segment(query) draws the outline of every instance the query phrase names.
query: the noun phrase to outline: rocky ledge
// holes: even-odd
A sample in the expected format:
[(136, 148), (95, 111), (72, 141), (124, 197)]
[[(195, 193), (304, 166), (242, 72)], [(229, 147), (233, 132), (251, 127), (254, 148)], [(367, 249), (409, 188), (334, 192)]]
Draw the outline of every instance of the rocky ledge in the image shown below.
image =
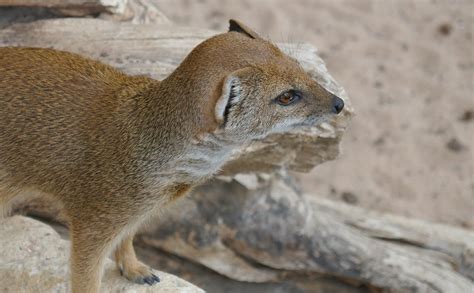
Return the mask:
[[(69, 292), (69, 241), (62, 239), (58, 233), (48, 225), (30, 218), (19, 216), (8, 218), (0, 220), (0, 292), (6, 293), (33, 292)], [(107, 259), (101, 292), (105, 293), (128, 292), (140, 293), (165, 292), (200, 293), (204, 291), (190, 283), (170, 274), (158, 271), (154, 272), (160, 277), (161, 282), (152, 286), (134, 284), (119, 275), (112, 260)]]

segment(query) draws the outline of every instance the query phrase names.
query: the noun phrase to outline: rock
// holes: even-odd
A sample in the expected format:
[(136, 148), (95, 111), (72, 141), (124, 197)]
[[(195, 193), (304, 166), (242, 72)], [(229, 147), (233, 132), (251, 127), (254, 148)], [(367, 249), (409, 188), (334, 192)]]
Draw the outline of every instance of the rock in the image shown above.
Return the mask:
[(259, 177), (257, 187), (254, 180), (245, 179), (243, 184), (236, 180), (228, 181), (217, 179), (195, 190), (191, 197), (162, 217), (153, 230), (146, 232), (141, 239), (147, 244), (199, 263), (231, 279), (249, 282), (285, 282), (298, 284), (298, 279), (326, 275), (337, 277), (341, 280), (351, 280), (352, 284), (365, 284), (390, 292), (467, 292), (474, 287), (474, 233), (471, 231), (371, 212), (349, 205), (322, 200), (298, 192), (292, 185), (290, 178), (277, 175), (267, 179)]
[[(291, 179), (285, 175), (254, 174), (250, 176), (219, 177), (198, 188), (187, 198), (171, 206), (149, 230), (139, 236), (141, 243), (180, 257), (179, 261), (188, 260), (206, 267), (232, 280), (257, 283), (290, 284), (300, 288), (307, 288), (308, 284), (302, 284), (303, 280), (321, 285), (321, 276), (330, 276), (343, 283), (380, 289), (384, 292), (468, 292), (474, 285), (474, 232), (469, 230), (369, 211), (355, 206), (326, 200), (300, 193)], [(44, 203), (22, 208), (51, 212), (51, 204)], [(308, 292), (329, 292), (320, 288), (312, 287)], [(51, 213), (62, 217), (55, 210)]]
[[(131, 74), (144, 74), (160, 79), (164, 78), (178, 65), (194, 46), (218, 32), (207, 30), (172, 26), (163, 24), (159, 26), (143, 24), (120, 23), (95, 19), (53, 19), (24, 24), (14, 24), (0, 31), (0, 46), (23, 46), (48, 47), (75, 52), (103, 61)], [(350, 101), (342, 87), (335, 82), (328, 72), (322, 60), (318, 57), (316, 48), (308, 44), (277, 44), (285, 51), (296, 58), (311, 76), (332, 92), (345, 100), (346, 106), (342, 113), (327, 123), (291, 133), (273, 135), (263, 140), (256, 141), (236, 152), (231, 162), (224, 167), (224, 174), (229, 175), (241, 173), (262, 172), (273, 172), (283, 168), (304, 172), (323, 162), (336, 158), (339, 153), (339, 142), (353, 112)]]
[(467, 148), (456, 138), (453, 138), (447, 142), (446, 145), (446, 146), (450, 151), (455, 152), (460, 152)]
[(158, 9), (156, 1), (148, 0), (128, 0), (123, 13), (117, 13), (113, 14), (109, 13), (102, 13), (99, 18), (107, 20), (122, 21), (126, 21), (135, 24), (139, 24), (170, 25), (171, 21)]
[(196, 263), (187, 261), (172, 254), (145, 245), (138, 236), (136, 243), (139, 244), (135, 246), (137, 253), (141, 259), (146, 259), (148, 264), (154, 267), (158, 267), (163, 270), (173, 272), (174, 275), (183, 276), (189, 281), (204, 289), (207, 292), (244, 293), (310, 293), (326, 293), (330, 292), (345, 293), (370, 293), (367, 289), (362, 287), (358, 288), (352, 285), (344, 283), (336, 278), (330, 276), (318, 275), (313, 277), (305, 275), (296, 282), (295, 281), (289, 282), (285, 281), (279, 282), (266, 282), (262, 283), (248, 282), (240, 282), (223, 276)]
[(349, 204), (357, 204), (358, 200), (358, 196), (353, 193), (349, 191), (346, 191), (341, 193), (341, 199), (345, 202)]
[[(50, 226), (32, 219), (20, 216), (16, 216), (0, 220), (0, 291), (5, 293), (50, 292), (68, 292), (69, 284), (68, 273), (69, 241), (62, 239)], [(188, 282), (170, 274), (162, 272), (154, 272), (160, 277), (161, 282), (153, 286), (147, 286), (134, 284), (121, 277), (111, 260), (107, 260), (105, 273), (103, 279), (101, 292), (131, 292), (135, 293), (144, 292), (170, 292), (196, 293), (204, 291)]]
[(26, 7), (49, 8), (60, 14), (68, 16), (84, 16), (103, 12), (112, 13), (123, 13), (127, 2), (127, 0), (0, 0), (0, 6), (15, 6)]

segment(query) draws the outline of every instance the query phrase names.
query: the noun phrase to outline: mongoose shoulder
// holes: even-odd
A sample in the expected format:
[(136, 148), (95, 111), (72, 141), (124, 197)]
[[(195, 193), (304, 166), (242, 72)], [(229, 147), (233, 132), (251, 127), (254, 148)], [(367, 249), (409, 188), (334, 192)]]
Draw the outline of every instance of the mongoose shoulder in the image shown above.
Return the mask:
[(229, 32), (212, 37), (196, 47), (170, 76), (160, 82), (146, 77), (129, 76), (107, 65), (72, 53), (40, 48), (0, 48), (0, 204), (5, 210), (18, 195), (27, 196), (33, 189), (61, 203), (70, 221), (72, 245), (71, 255), (72, 289), (74, 293), (99, 291), (103, 260), (114, 248), (117, 265), (125, 277), (134, 282), (153, 284), (159, 280), (148, 268), (136, 259), (132, 244), (133, 236), (138, 227), (158, 209), (216, 173), (235, 149), (247, 142), (277, 132), (287, 131), (321, 122), (343, 110), (343, 101), (320, 86), (291, 58), (243, 24), (231, 19)]

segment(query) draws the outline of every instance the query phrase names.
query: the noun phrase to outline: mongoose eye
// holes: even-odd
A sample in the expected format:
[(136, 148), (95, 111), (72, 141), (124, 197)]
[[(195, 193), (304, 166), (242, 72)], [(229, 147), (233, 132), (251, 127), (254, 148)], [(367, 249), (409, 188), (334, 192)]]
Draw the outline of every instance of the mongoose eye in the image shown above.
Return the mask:
[(276, 98), (276, 102), (280, 105), (285, 106), (287, 106), (296, 102), (301, 99), (301, 95), (297, 92), (293, 90), (290, 90), (283, 93)]

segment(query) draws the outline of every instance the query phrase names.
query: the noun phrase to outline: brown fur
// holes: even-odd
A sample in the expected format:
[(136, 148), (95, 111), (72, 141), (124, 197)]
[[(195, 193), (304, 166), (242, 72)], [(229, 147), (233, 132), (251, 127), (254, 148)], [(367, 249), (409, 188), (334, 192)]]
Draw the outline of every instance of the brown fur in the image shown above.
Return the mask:
[[(153, 283), (157, 281), (149, 268), (138, 261), (133, 250), (133, 235), (138, 227), (162, 206), (188, 192), (190, 188), (212, 176), (229, 156), (232, 150), (246, 141), (264, 136), (281, 128), (292, 128), (321, 121), (333, 113), (334, 97), (313, 81), (299, 66), (297, 62), (283, 54), (277, 47), (262, 39), (254, 32), (235, 21), (231, 21), (231, 32), (215, 36), (196, 47), (176, 70), (162, 82), (145, 77), (130, 77), (107, 65), (71, 53), (39, 48), (0, 48), (0, 206), (6, 207), (18, 195), (28, 195), (32, 190), (47, 194), (62, 204), (70, 222), (72, 245), (71, 260), (72, 292), (99, 292), (103, 260), (116, 245), (115, 256), (119, 268), (126, 278), (139, 283)], [(296, 105), (283, 107), (273, 101), (281, 92), (297, 87), (306, 97)], [(234, 101), (233, 107), (222, 107)]]

